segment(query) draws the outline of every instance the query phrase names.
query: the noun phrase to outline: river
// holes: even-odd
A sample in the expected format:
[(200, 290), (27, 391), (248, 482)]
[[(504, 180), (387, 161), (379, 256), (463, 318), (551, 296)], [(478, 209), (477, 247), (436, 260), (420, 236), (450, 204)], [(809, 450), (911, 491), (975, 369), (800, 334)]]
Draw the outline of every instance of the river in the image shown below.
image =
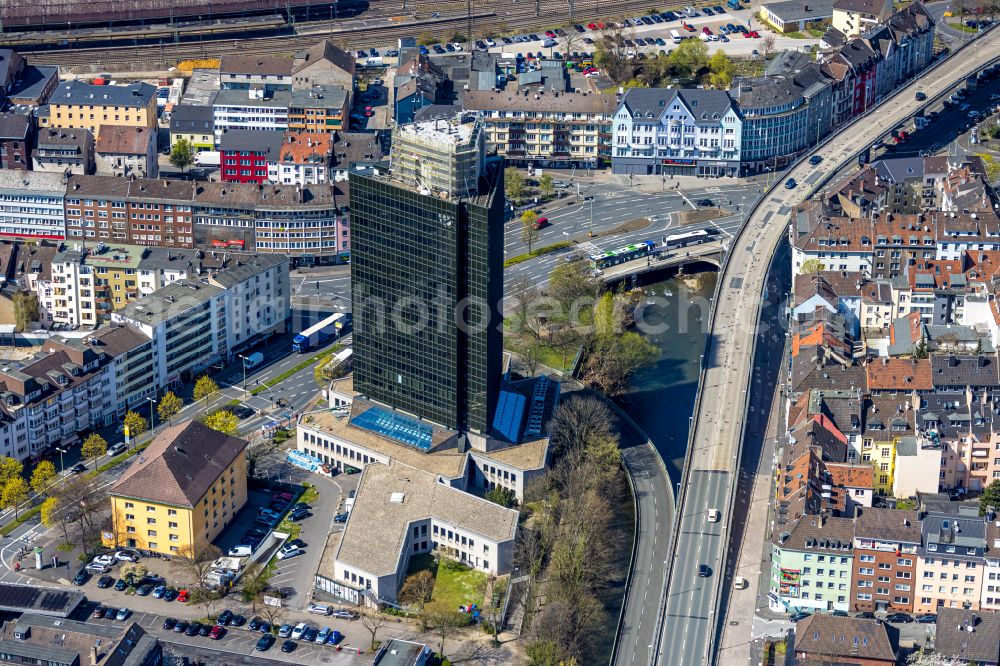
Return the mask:
[(688, 430), (698, 386), (700, 356), (704, 350), (711, 300), (717, 278), (717, 272), (700, 273), (700, 283), (695, 289), (676, 278), (643, 286), (647, 296), (641, 319), (650, 325), (639, 327), (659, 350), (658, 360), (634, 374), (630, 387), (621, 404), (624, 409), (654, 443), (661, 456), (674, 483), (680, 481), (688, 438)]

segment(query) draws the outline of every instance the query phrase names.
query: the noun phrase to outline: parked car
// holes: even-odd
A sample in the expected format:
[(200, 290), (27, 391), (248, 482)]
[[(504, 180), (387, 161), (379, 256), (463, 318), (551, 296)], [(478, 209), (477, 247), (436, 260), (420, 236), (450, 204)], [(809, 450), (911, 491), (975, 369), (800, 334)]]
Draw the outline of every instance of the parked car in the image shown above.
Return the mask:
[(190, 594), (187, 589), (182, 589), (178, 591), (177, 601), (182, 603), (186, 603), (189, 599)]
[(800, 611), (790, 616), (789, 620), (796, 623), (807, 618), (811, 616), (811, 613), (804, 612)]
[(329, 616), (333, 611), (329, 605), (323, 604), (310, 604), (307, 610), (310, 614), (311, 613)]
[(228, 625), (234, 614), (231, 610), (227, 609), (220, 613), (217, 619), (217, 624), (224, 626)]
[(916, 616), (915, 621), (921, 624), (936, 624), (937, 618), (937, 614), (923, 614)]
[(335, 515), (334, 520), (335, 523), (346, 523), (349, 516), (350, 515), (346, 512)]
[(296, 545), (286, 544), (277, 552), (277, 559), (281, 560), (290, 558), (304, 553), (304, 550)]
[(185, 632), (188, 626), (188, 622), (184, 620), (178, 620), (173, 628), (173, 632), (177, 633), (181, 633)]
[(239, 627), (244, 625), (247, 621), (245, 617), (239, 614), (237, 614), (230, 620), (229, 625)]
[(167, 588), (164, 593), (162, 599), (166, 602), (173, 602), (178, 597), (178, 593), (175, 589), (171, 588)]
[(270, 634), (265, 634), (258, 640), (255, 647), (256, 651), (268, 651), (273, 645), (276, 639)]
[(291, 653), (296, 649), (297, 645), (296, 641), (290, 640), (285, 640), (281, 646), (281, 651), (284, 653)]
[(285, 623), (279, 628), (278, 633), (278, 637), (284, 638), (288, 638), (291, 634), (293, 626), (287, 623)]
[(90, 578), (90, 573), (84, 569), (78, 572), (71, 582), (75, 585), (80, 586), (85, 584)]
[(97, 605), (93, 610), (91, 616), (93, 618), (103, 618), (106, 609), (101, 605)]
[(876, 619), (876, 615), (872, 612), (868, 611), (858, 613), (855, 617), (859, 619)]
[(120, 580), (116, 581), (113, 587), (115, 591), (122, 591), (126, 590), (128, 586), (127, 582), (123, 579), (118, 579)]
[(219, 625), (215, 625), (209, 630), (208, 637), (213, 640), (219, 640), (225, 635), (226, 631), (225, 627)]
[(202, 625), (196, 621), (188, 625), (188, 626), (184, 632), (186, 636), (193, 637), (197, 635)]
[(168, 618), (165, 618), (162, 624), (162, 628), (165, 630), (172, 631), (178, 621), (173, 618)]
[(291, 639), (301, 639), (304, 633), (308, 629), (308, 625), (304, 622), (299, 622), (293, 629), (290, 635)]
[(92, 563), (97, 564), (109, 566), (113, 565), (116, 561), (113, 555), (106, 554), (104, 555), (99, 555), (93, 558)]
[(106, 575), (100, 577), (97, 583), (97, 587), (103, 589), (111, 587), (115, 582), (113, 577)]
[(315, 639), (315, 643), (320, 644), (325, 644), (330, 639), (333, 630), (329, 627), (323, 627), (318, 633)]
[(891, 613), (886, 616), (885, 621), (889, 623), (912, 623), (914, 620), (912, 616), (906, 613)]
[(295, 508), (289, 513), (288, 518), (293, 521), (301, 520), (309, 517), (310, 513), (309, 509), (305, 508)]
[(338, 609), (332, 613), (332, 617), (343, 619), (353, 620), (358, 619), (359, 615), (357, 612), (352, 611), (344, 609)]
[(331, 645), (335, 645), (341, 642), (344, 637), (342, 633), (336, 630), (333, 630), (330, 635), (327, 642)]
[(114, 556), (116, 560), (123, 562), (134, 562), (139, 560), (140, 556), (137, 551), (129, 549), (123, 549), (116, 552)]
[(127, 607), (123, 607), (118, 610), (114, 618), (119, 621), (124, 621), (130, 616), (131, 612)]
[(207, 624), (203, 624), (199, 626), (198, 635), (204, 637), (208, 636), (211, 630), (212, 626)]

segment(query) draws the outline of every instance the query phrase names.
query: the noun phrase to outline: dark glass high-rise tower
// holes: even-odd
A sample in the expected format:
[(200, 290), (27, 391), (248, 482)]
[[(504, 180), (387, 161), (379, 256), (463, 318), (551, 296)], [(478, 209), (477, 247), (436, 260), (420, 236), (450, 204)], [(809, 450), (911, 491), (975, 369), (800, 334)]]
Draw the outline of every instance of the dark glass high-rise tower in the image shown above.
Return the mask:
[(452, 120), (421, 123), (399, 127), (393, 137), (392, 166), (380, 165), (350, 172), (354, 390), (365, 397), (454, 430), (487, 433), (499, 394), (502, 348), (501, 319), (504, 193), (502, 160), (484, 158), (482, 130), (476, 120), (459, 116)]

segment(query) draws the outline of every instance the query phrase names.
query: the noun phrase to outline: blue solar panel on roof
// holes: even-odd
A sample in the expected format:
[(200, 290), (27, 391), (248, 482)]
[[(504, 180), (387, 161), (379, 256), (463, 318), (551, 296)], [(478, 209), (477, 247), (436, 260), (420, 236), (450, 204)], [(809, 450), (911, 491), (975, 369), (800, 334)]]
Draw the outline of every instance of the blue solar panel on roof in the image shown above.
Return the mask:
[(433, 428), (413, 418), (378, 407), (372, 407), (351, 419), (351, 424), (423, 451), (429, 451), (431, 447)]
[(526, 399), (522, 394), (509, 391), (501, 391), (494, 417), (493, 427), (497, 432), (510, 441), (517, 443), (520, 437), (520, 431)]

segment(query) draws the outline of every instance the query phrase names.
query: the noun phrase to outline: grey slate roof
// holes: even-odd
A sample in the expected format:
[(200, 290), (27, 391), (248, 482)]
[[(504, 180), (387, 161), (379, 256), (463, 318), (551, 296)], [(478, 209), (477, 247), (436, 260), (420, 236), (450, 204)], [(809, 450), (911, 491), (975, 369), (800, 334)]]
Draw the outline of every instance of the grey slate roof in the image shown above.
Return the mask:
[(283, 134), (277, 131), (265, 130), (229, 130), (222, 135), (220, 142), (221, 151), (245, 151), (262, 153), (266, 156), (277, 159), (283, 140)]
[(765, 3), (766, 8), (785, 23), (803, 21), (817, 21), (832, 17), (834, 0), (782, 0), (778, 2)]
[(871, 538), (900, 543), (917, 544), (921, 543), (921, 531), (920, 516), (919, 511), (884, 508), (866, 508), (859, 508), (855, 523), (855, 536)]
[(149, 83), (141, 82), (128, 85), (95, 85), (75, 80), (59, 84), (50, 99), (50, 103), (80, 105), (86, 104), (118, 106), (134, 108), (145, 108), (155, 93), (155, 87)]
[(29, 117), (21, 114), (5, 113), (0, 116), (0, 139), (21, 140), (26, 139), (31, 125)]
[(733, 105), (732, 100), (726, 91), (705, 89), (687, 88), (679, 90), (679, 95), (688, 107), (695, 119), (696, 124), (705, 123), (715, 123), (721, 120)]
[(289, 103), (289, 108), (309, 108), (342, 109), (346, 103), (347, 93), (342, 87), (331, 85), (318, 85), (305, 89), (293, 90)]
[(1000, 386), (1000, 376), (998, 376), (998, 365), (994, 357), (983, 355), (942, 355), (932, 355), (932, 380), (935, 388), (944, 387), (954, 387), (963, 389), (967, 386)]
[(247, 257), (213, 276), (212, 281), (227, 289), (275, 266), (288, 262), (288, 258), (284, 255), (274, 254), (262, 254)]
[(924, 157), (901, 157), (899, 158), (881, 159), (873, 163), (872, 167), (880, 178), (895, 183), (902, 183), (909, 179), (922, 178), (924, 170)]
[(637, 111), (643, 116), (652, 115), (646, 120), (656, 120), (663, 113), (665, 108), (678, 94), (677, 89), (646, 88), (632, 88), (627, 91), (621, 102), (634, 118)]
[[(936, 635), (934, 642), (935, 652), (972, 663), (1000, 663), (1000, 613), (987, 611), (975, 611), (956, 608), (941, 607), (937, 609)], [(967, 630), (970, 625), (974, 631)]]
[(291, 98), (291, 92), (287, 91), (276, 91), (269, 97), (261, 99), (250, 98), (249, 94), (247, 90), (230, 89), (224, 89), (219, 91), (215, 98), (214, 106), (276, 107), (279, 108), (288, 108)]
[(170, 122), (170, 130), (175, 132), (194, 133), (212, 133), (214, 129), (214, 117), (212, 107), (207, 105), (182, 105), (175, 106), (171, 113)]
[(986, 545), (985, 537), (986, 531), (984, 518), (933, 514), (924, 515), (921, 526), (922, 552), (944, 554), (950, 557), (977, 558), (982, 556)]

